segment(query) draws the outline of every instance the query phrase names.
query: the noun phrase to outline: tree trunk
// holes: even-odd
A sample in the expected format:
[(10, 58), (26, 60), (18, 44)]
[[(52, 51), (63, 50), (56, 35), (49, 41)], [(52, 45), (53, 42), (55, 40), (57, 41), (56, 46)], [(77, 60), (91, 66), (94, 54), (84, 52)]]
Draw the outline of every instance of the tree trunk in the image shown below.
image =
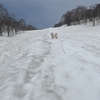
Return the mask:
[(8, 37), (10, 34), (10, 30), (9, 26), (7, 27)]
[(95, 26), (95, 16), (93, 19), (93, 26)]

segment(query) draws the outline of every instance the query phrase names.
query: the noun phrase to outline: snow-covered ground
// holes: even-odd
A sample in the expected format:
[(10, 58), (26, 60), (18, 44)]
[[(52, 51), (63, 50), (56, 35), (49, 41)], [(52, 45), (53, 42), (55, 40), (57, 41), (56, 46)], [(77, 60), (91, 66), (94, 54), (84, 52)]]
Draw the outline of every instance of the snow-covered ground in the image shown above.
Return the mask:
[[(28, 31), (24, 33), (11, 37), (0, 37), (0, 100), (100, 100), (100, 26), (96, 26), (96, 27), (81, 25), (82, 26), (76, 26), (55, 28), (51, 28), (40, 30), (32, 31)], [(58, 39), (51, 39), (50, 32), (58, 33)]]

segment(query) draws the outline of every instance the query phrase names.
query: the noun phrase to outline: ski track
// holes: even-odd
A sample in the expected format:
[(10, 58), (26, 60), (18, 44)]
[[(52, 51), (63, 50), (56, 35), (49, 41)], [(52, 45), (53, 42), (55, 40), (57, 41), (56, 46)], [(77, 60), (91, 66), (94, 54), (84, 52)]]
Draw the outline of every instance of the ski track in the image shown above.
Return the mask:
[[(19, 42), (11, 46), (16, 47), (12, 50), (9, 49), (11, 48), (7, 48), (5, 52), (8, 52), (9, 55), (4, 54), (4, 60), (5, 61), (1, 62), (4, 68), (1, 71), (0, 79), (2, 78), (4, 79), (0, 80), (0, 86), (2, 86), (0, 89), (0, 96), (1, 100), (41, 100), (47, 99), (45, 100), (62, 100), (61, 96), (56, 92), (59, 91), (66, 91), (62, 88), (64, 87), (56, 86), (54, 84), (54, 78), (55, 78), (53, 73), (54, 69), (55, 66), (51, 64), (46, 64), (46, 66), (43, 66), (42, 65), (45, 61), (46, 56), (50, 53), (50, 44), (52, 44), (45, 39), (47, 39), (46, 35), (43, 35), (43, 39), (44, 40), (40, 41), (38, 39), (34, 42), (40, 42), (41, 48), (40, 48), (42, 52), (38, 55), (31, 54), (31, 56), (28, 51), (23, 49), (25, 48), (24, 47), (23, 44), (27, 43), (28, 39), (19, 40)], [(29, 64), (25, 66), (25, 65), (24, 61), (25, 63), (27, 60), (31, 59)], [(22, 54), (23, 55), (19, 56), (21, 52)], [(34, 81), (35, 77), (37, 81)], [(18, 68), (21, 66), (23, 68)], [(39, 90), (39, 92), (41, 93), (37, 94)], [(23, 51), (19, 51), (21, 50), (25, 50)], [(42, 84), (41, 82), (40, 80), (42, 80)], [(13, 56), (14, 58), (14, 59), (12, 58)], [(44, 67), (46, 68), (44, 69), (43, 67)], [(29, 87), (31, 88), (26, 88)], [(6, 46), (4, 47), (6, 48)], [(19, 65), (18, 63), (19, 61)], [(19, 48), (16, 48), (17, 47)], [(2, 53), (1, 54), (2, 56)], [(41, 84), (43, 85), (40, 85)]]
[[(99, 39), (98, 35), (96, 36), (87, 36), (83, 35), (81, 38), (78, 32), (76, 35), (75, 33), (71, 33), (67, 35), (65, 37), (59, 34), (61, 37), (60, 41), (58, 40), (50, 40), (49, 37), (50, 34), (46, 34), (52, 32), (51, 29), (46, 29), (43, 31), (36, 31), (35, 34), (27, 35), (27, 33), (24, 35), (23, 40), (20, 35), (16, 36), (20, 38), (17, 41), (12, 43), (12, 39), (8, 37), (5, 44), (2, 43), (3, 40), (0, 40), (1, 44), (0, 47), (4, 46), (4, 49), (0, 48), (0, 56), (2, 61), (0, 61), (0, 73), (0, 100), (73, 100), (73, 96), (75, 100), (99, 100), (100, 97), (97, 91), (97, 87), (95, 85), (100, 83), (99, 78), (95, 79), (95, 74), (98, 76), (100, 73), (100, 64), (97, 58), (100, 57), (100, 49), (98, 41), (95, 39)], [(60, 30), (52, 29), (55, 32), (60, 32)], [(41, 32), (41, 38), (39, 38), (39, 32)], [(84, 56), (88, 54), (87, 58)], [(68, 33), (71, 30), (67, 30)], [(8, 44), (12, 44), (9, 47)], [(12, 37), (14, 41), (14, 39), (16, 38)], [(28, 34), (30, 33), (32, 32), (28, 32)], [(82, 43), (84, 40), (84, 44)], [(98, 46), (96, 45), (94, 44), (98, 44)], [(95, 60), (95, 62), (91, 61)], [(92, 57), (91, 59), (89, 58)]]

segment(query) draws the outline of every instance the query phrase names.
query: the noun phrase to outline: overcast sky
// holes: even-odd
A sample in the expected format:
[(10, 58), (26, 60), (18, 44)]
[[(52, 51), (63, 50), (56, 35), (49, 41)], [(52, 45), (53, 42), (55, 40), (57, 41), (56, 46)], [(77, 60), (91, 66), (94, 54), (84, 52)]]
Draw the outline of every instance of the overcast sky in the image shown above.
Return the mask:
[(0, 3), (3, 4), (4, 7), (8, 9), (7, 10), (11, 13), (14, 13), (15, 14), (17, 19), (21, 19), (21, 18), (25, 19), (25, 20), (27, 24), (31, 24), (36, 27), (39, 28), (45, 28), (52, 27), (57, 23), (60, 21), (61, 16), (67, 12), (68, 10), (72, 10), (72, 9), (76, 8), (77, 5), (89, 6), (92, 5), (99, 3), (100, 3), (100, 0), (0, 0)]

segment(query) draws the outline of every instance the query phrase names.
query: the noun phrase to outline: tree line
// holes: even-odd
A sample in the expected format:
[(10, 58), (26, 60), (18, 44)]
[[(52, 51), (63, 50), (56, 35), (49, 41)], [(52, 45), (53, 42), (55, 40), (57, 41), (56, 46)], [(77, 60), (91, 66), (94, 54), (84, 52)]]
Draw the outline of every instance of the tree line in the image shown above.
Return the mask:
[(87, 24), (88, 21), (90, 21), (94, 24), (92, 25), (95, 26), (95, 22), (97, 22), (97, 24), (100, 23), (100, 4), (96, 4), (94, 5), (89, 7), (83, 6), (80, 5), (76, 7), (76, 8), (66, 12), (61, 18), (60, 22), (54, 25), (54, 27), (58, 27), (63, 25), (66, 24), (69, 26), (72, 25), (76, 25), (84, 23)]
[(27, 25), (24, 19), (21, 19), (17, 20), (14, 15), (15, 14), (10, 14), (4, 6), (0, 3), (0, 36), (4, 35), (2, 34), (7, 34), (8, 36), (16, 34), (22, 31), (29, 30), (37, 30), (35, 29), (37, 28), (32, 25)]

